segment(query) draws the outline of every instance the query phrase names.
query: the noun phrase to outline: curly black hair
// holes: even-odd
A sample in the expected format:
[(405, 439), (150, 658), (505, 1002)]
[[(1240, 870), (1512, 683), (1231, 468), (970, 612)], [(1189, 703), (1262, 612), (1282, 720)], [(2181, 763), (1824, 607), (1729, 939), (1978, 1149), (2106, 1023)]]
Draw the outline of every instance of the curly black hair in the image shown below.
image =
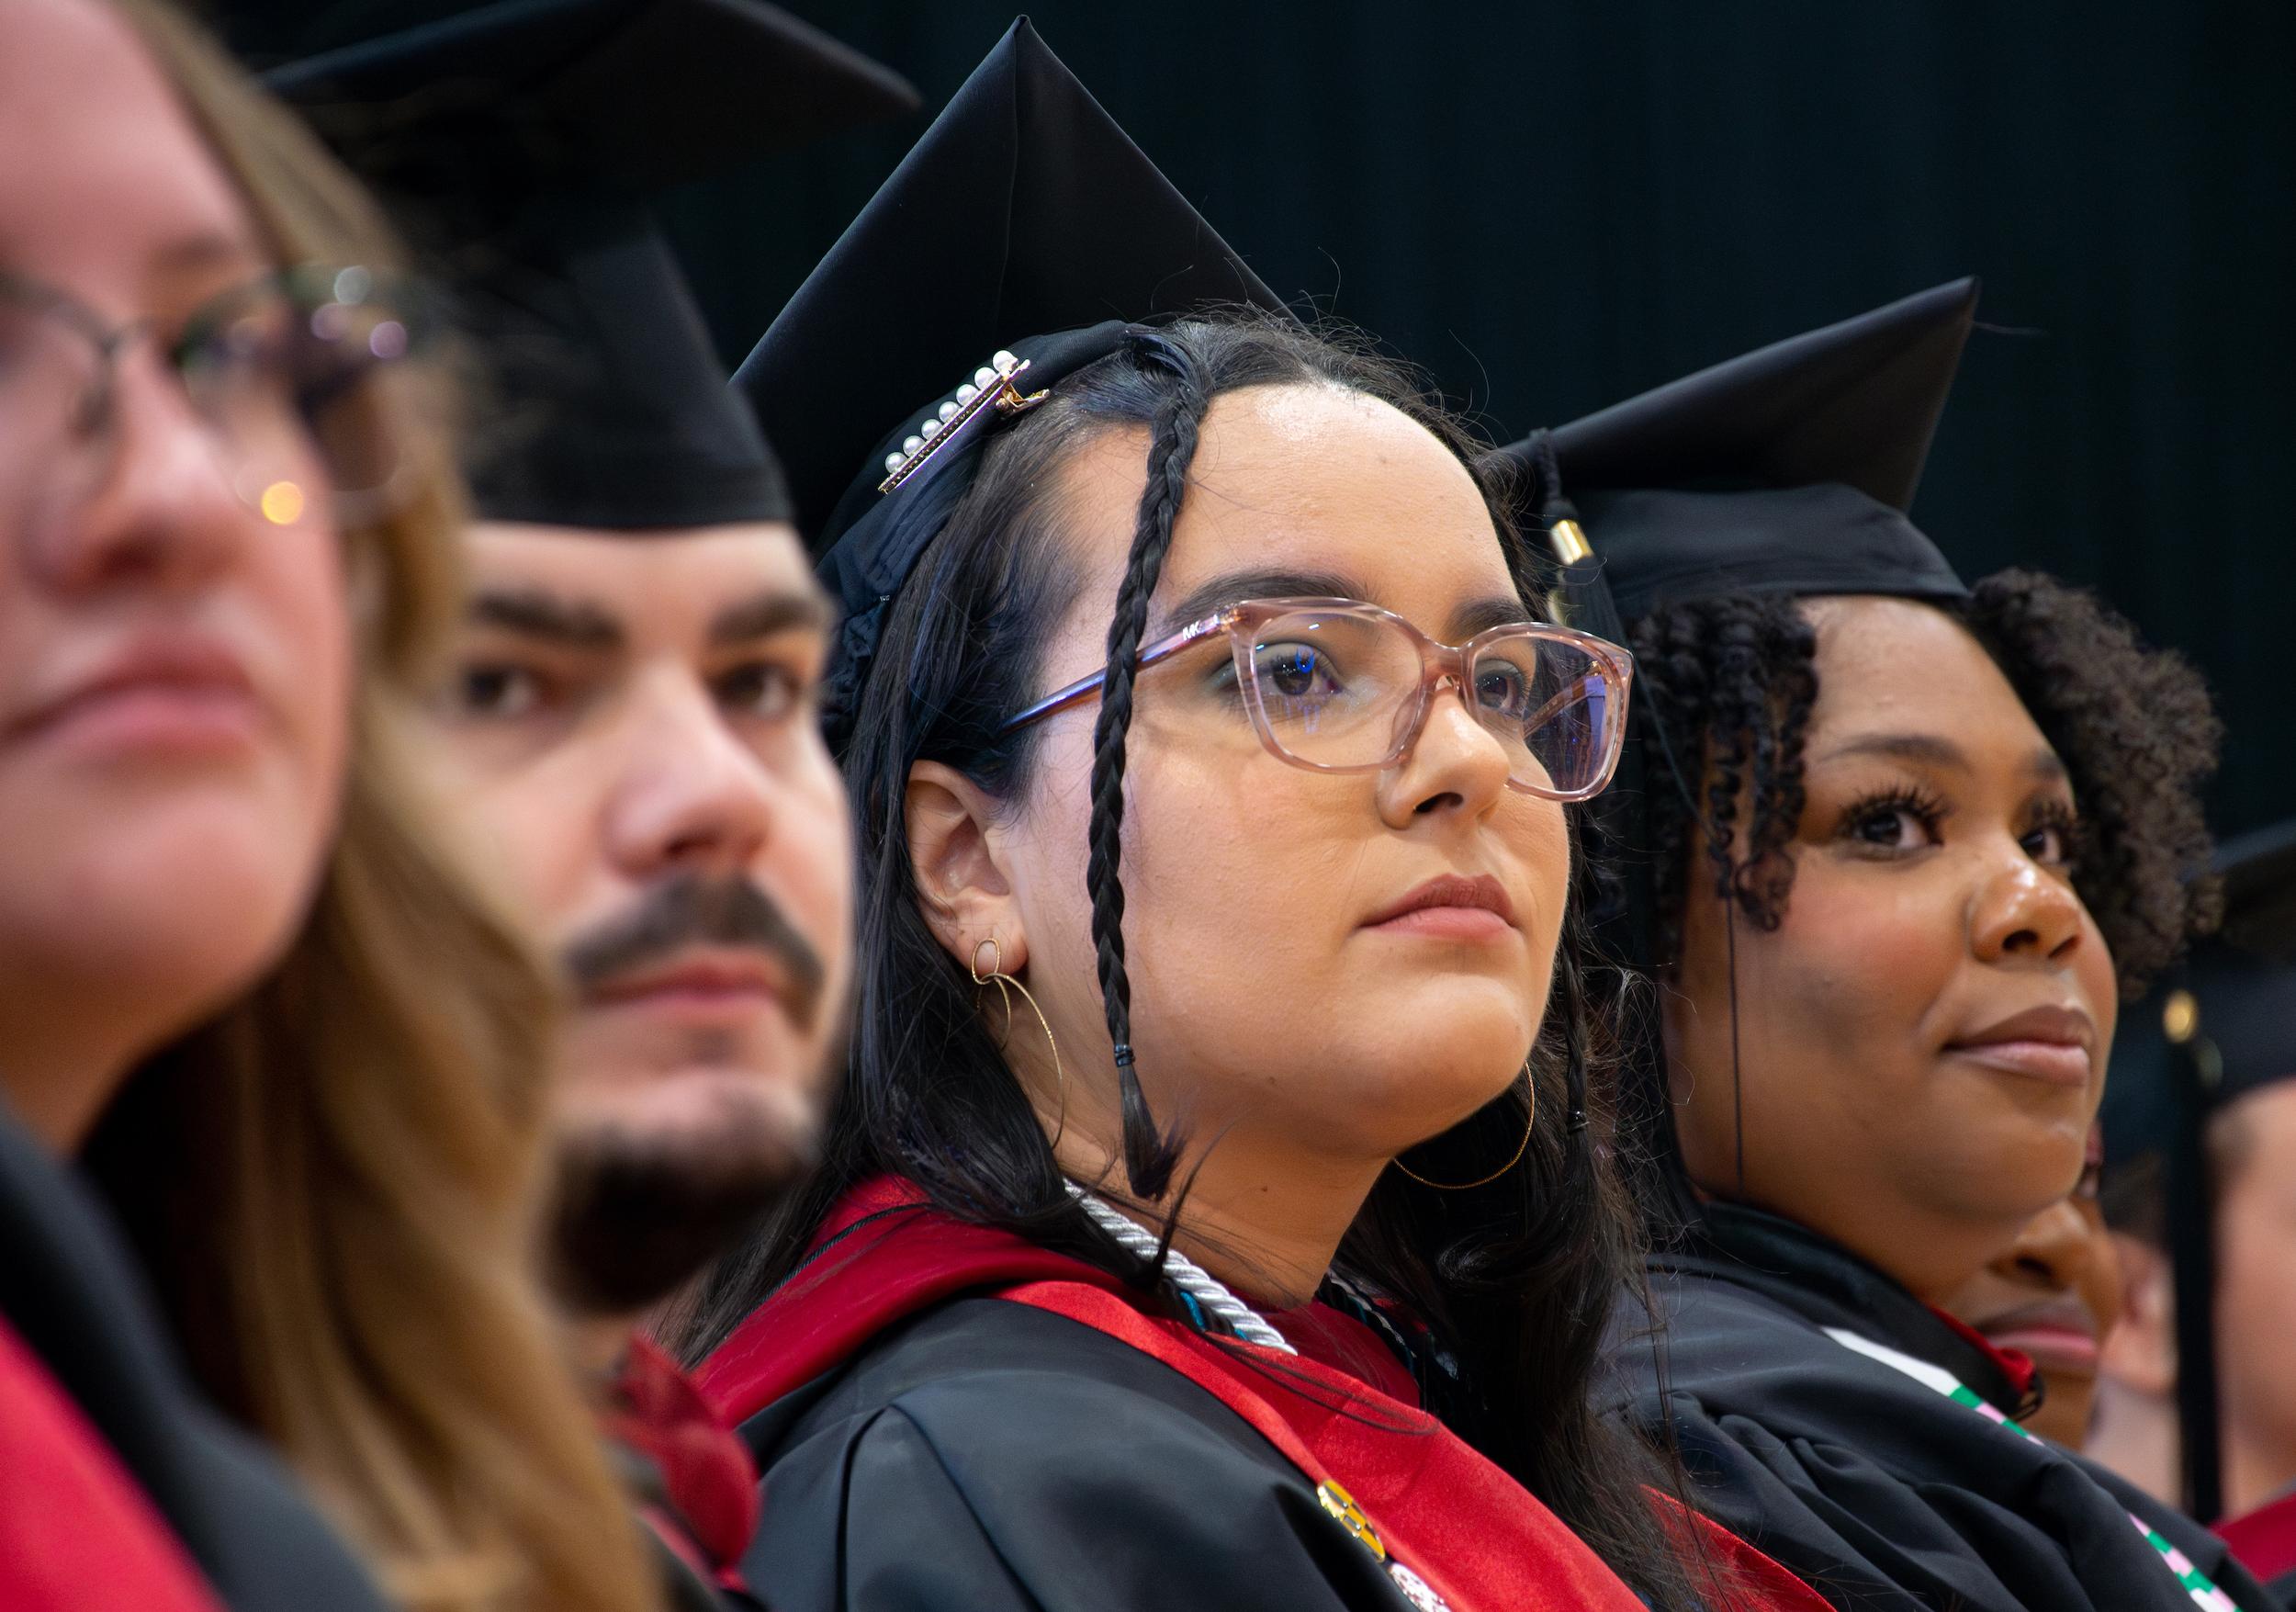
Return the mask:
[[(1969, 630), (2000, 668), (2067, 769), (2084, 823), (2072, 846), (2074, 885), (2112, 951), (2123, 996), (2132, 999), (2196, 937), (2213, 929), (2220, 907), (2198, 787), (2215, 767), (2222, 728), (2201, 677), (2180, 654), (2144, 646), (2132, 625), (2092, 594), (2035, 571), (2009, 569), (1978, 581), (1968, 599), (1940, 606)], [(1649, 716), (1660, 723), (1665, 755), (1705, 785), (1699, 821), (1660, 756), (1650, 757), (1641, 840), (1650, 858), (1654, 954), (1637, 960), (1662, 969), (1678, 960), (1683, 904), (1694, 857), (1712, 863), (1715, 889), (1761, 930), (1774, 930), (1785, 912), (1795, 875), (1790, 846), (1805, 805), (1802, 750), (1818, 688), (1816, 633), (1795, 597), (1736, 594), (1665, 606), (1635, 625), (1630, 634)], [(1742, 855), (1732, 855), (1731, 823), (1741, 829)]]

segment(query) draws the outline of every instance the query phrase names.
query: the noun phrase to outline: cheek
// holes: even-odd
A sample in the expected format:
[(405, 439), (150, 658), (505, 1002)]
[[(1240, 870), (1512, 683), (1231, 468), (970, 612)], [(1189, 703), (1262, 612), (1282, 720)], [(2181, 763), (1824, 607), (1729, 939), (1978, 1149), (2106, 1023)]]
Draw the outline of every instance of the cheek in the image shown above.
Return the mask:
[[(1132, 735), (1120, 860), (1124, 935), (1137, 1040), (1176, 1038), (1192, 1048), (1241, 1050), (1237, 1037), (1265, 1037), (1275, 1018), (1265, 993), (1267, 982), (1307, 976), (1333, 910), (1353, 888), (1362, 838), (1343, 839), (1295, 797), (1317, 784), (1334, 785), (1266, 757), (1159, 741), (1151, 723), (1142, 722)], [(1089, 723), (1075, 723), (1050, 735), (1039, 756), (1029, 805), (1012, 842), (1017, 896), (1029, 929), (1032, 988), (1090, 1043), (1105, 1040), (1087, 875), (1091, 826)], [(1165, 1013), (1165, 1004), (1186, 1004), (1186, 1013)]]
[(2091, 1232), (2088, 1261), (2078, 1285), (2082, 1302), (2097, 1323), (2100, 1336), (2117, 1321), (2122, 1301), (2122, 1288), (2118, 1249), (2101, 1225)]
[[(826, 969), (826, 1000), (843, 1001), (852, 965), (853, 854), (851, 824), (841, 784), (824, 753), (817, 766), (807, 765), (787, 779), (790, 789), (756, 870), (758, 880), (784, 909), (793, 925), (814, 946)], [(835, 1034), (836, 1017), (825, 1012), (820, 1021), (822, 1035)]]
[(1773, 935), (1761, 936), (1741, 921), (1737, 937), (1741, 993), (1759, 994), (1764, 1034), (1804, 1043), (1808, 1054), (1837, 1067), (1856, 1058), (1879, 1075), (1906, 1063), (1895, 1049), (1912, 1049), (1925, 1018), (1953, 975), (1964, 947), (1942, 898), (1916, 880), (1864, 878), (1819, 856), (1803, 856), (1784, 919)]
[[(2084, 907), (2081, 921), (2082, 943), (2075, 956), (2073, 971), (2077, 986), (2098, 1028), (2098, 1044), (2110, 1050), (2117, 1029), (2120, 998), (2117, 966), (2100, 930)], [(2099, 1080), (2096, 1096), (2101, 1100), (2102, 1084)]]
[(1239, 987), (1308, 978), (1346, 925), (1342, 918), (1374, 897), (1366, 879), (1360, 781), (1318, 777), (1263, 756), (1239, 758), (1167, 752), (1138, 783), (1126, 828), (1124, 854), (1129, 919), (1159, 942), (1146, 962), (1195, 1001), (1214, 1001)]
[(1558, 948), (1568, 905), (1572, 855), (1569, 820), (1559, 804), (1512, 795), (1501, 806), (1500, 837), (1517, 862), (1529, 900), (1522, 920), (1531, 939), (1534, 958), (1551, 957)]
[(586, 921), (596, 922), (596, 886), (604, 879), (603, 849), (599, 840), (598, 793), (568, 769), (527, 769), (497, 777), (467, 765), (450, 738), (442, 742), (445, 813), (475, 874), (490, 882), (528, 930), (529, 940), (555, 953), (571, 941)]
[[(2275, 1192), (2245, 1179), (2230, 1194), (2218, 1217), (2221, 1236), (2218, 1321), (2226, 1415), (2275, 1438), (2296, 1438), (2296, 1373), (2288, 1369), (2286, 1341), (2296, 1329), (2296, 1191), (2285, 1187)], [(2242, 1167), (2244, 1176), (2253, 1175), (2260, 1162), (2253, 1158)]]
[[(1678, 1121), (1694, 1167), (1711, 1173), (1736, 1157), (1739, 1126), (1764, 1140), (1752, 1167), (1778, 1167), (1797, 1179), (1807, 1167), (1824, 1174), (1843, 1157), (1871, 1157), (1904, 1130), (1904, 1116), (1930, 1099), (1931, 1065), (1920, 1050), (1924, 1026), (1957, 968), (1959, 941), (1934, 892), (1902, 877), (1885, 879), (1805, 851), (1780, 929), (1763, 934), (1740, 913), (1735, 919), (1737, 1037), (1734, 1043), (1730, 948), (1719, 905), (1706, 896), (1686, 928), (1682, 1006), (1669, 1014), (1670, 1048), (1677, 1058)], [(1731, 1098), (1734, 1070), (1745, 1072), (1745, 1089), (1736, 1104)]]
[[(2238, 1347), (2258, 1347), (2278, 1355), (2277, 1342), (2296, 1329), (2296, 1182), (2267, 1177), (2268, 1161), (2259, 1155), (2245, 1162), (2219, 1212), (2223, 1273), (2219, 1283), (2220, 1303), (2228, 1325), (2245, 1340)], [(2296, 1397), (2296, 1373), (2290, 1373), (2290, 1397)]]

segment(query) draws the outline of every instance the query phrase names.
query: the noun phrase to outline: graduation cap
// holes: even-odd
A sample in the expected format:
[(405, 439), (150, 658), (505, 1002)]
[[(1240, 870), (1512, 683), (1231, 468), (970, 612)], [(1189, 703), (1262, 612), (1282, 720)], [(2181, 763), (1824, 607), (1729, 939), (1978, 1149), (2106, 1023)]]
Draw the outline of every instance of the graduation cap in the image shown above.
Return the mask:
[(1595, 563), (1617, 620), (1633, 621), (1666, 604), (1730, 593), (1808, 595), (1869, 593), (1933, 599), (1964, 598), (1967, 590), (1941, 554), (1906, 517), (1974, 319), (1978, 282), (1967, 277), (1747, 354), (1497, 451), (1511, 472), (1527, 528), (1547, 530), (1582, 601), (1593, 589), (1585, 567)]
[(747, 407), (727, 389), (703, 321), (647, 202), (661, 189), (817, 136), (913, 109), (917, 99), (902, 79), (793, 17), (754, 0), (501, 0), (469, 12), (308, 59), (268, 73), (266, 85), (298, 106), (347, 162), (401, 208), (411, 232), (436, 244), (429, 266), (445, 282), (459, 329), (484, 360), (486, 387), (467, 466), (479, 513), (491, 519), (630, 531), (790, 518), (783, 474)]
[(2127, 1013), (2114, 1046), (2102, 1116), (2109, 1173), (2150, 1155), (2161, 1161), (2165, 1236), (2175, 1276), (2178, 1391), (2187, 1511), (2205, 1523), (2214, 1521), (2222, 1507), (2222, 1486), (2214, 1325), (2214, 1207), (2217, 1201), (2208, 1143), (2212, 1121), (2245, 1096), (2296, 1078), (2296, 820), (2234, 840), (2220, 849), (2214, 864), (2223, 885), (2224, 919), (2217, 935), (2197, 946), (2178, 974)]
[(839, 748), (888, 604), (977, 471), (984, 445), (998, 427), (1069, 376), (1118, 351), (1139, 327), (1224, 303), (1284, 308), (1022, 19), (1015, 22), (767, 331), (735, 376), (766, 432), (789, 459), (796, 515), (846, 619), (824, 693), (825, 723)]
[[(1978, 282), (1966, 277), (1747, 354), (1495, 451), (1492, 458), (1525, 531), (1545, 531), (1559, 564), (1560, 612), (1585, 629), (1623, 642), (1626, 625), (1668, 605), (1735, 593), (1805, 596), (1851, 593), (1940, 600), (1966, 598), (1967, 589), (1941, 552), (1906, 516), (1974, 320)], [(1638, 820), (1650, 787), (1690, 789), (1670, 757), (1646, 755), (1653, 693), (1644, 690), (1615, 786), (1592, 809), (1611, 842), (1601, 887), (1587, 893), (1596, 932), (1617, 953), (1646, 966), (1655, 961), (1656, 927), (1648, 836)]]

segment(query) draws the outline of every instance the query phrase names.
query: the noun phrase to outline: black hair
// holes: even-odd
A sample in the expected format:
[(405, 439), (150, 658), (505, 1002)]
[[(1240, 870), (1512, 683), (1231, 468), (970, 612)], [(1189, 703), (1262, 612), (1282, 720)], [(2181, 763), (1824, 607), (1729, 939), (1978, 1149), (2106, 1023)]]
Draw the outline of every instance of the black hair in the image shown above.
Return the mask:
[[(2202, 679), (2180, 655), (2144, 645), (2132, 626), (2093, 595), (2039, 572), (2010, 569), (1979, 581), (1966, 600), (1941, 603), (1999, 667), (2067, 771), (2082, 817), (2070, 844), (2073, 883), (2112, 953), (2122, 998), (2132, 999), (2217, 919), (2220, 904), (2198, 789), (2214, 767), (2222, 731)], [(1635, 965), (1661, 977), (1678, 964), (1684, 905), (1703, 870), (1714, 895), (1759, 930), (1775, 930), (1788, 907), (1795, 872), (1791, 846), (1806, 805), (1802, 752), (1819, 687), (1817, 634), (1797, 596), (1732, 594), (1661, 606), (1632, 626), (1644, 776), (1638, 827), (1626, 835), (1649, 876), (1647, 933), (1628, 939)], [(1671, 1223), (1694, 1214), (1673, 1135), (1657, 1018), (1646, 995), (1638, 1011), (1628, 1012), (1630, 1087), (1622, 1099), (1645, 1143), (1636, 1155), (1649, 1168), (1638, 1183), (1647, 1209)]]
[[(1346, 337), (1242, 311), (1190, 319), (1147, 334), (1053, 386), (1050, 400), (1004, 430), (888, 614), (843, 763), (861, 828), (857, 1019), (816, 1180), (708, 1278), (678, 1339), (689, 1359), (708, 1353), (789, 1276), (841, 1194), (882, 1172), (907, 1178), (940, 1211), (1083, 1259), (1134, 1285), (1161, 1313), (1183, 1315), (1155, 1261), (1128, 1253), (1075, 1208), (1039, 1119), (998, 1049), (965, 968), (942, 947), (921, 914), (904, 817), (905, 784), (917, 761), (951, 765), (998, 801), (1019, 802), (1030, 783), (1035, 728), (1006, 729), (1006, 719), (1039, 695), (1046, 638), (1078, 594), (1055, 534), (1063, 513), (1060, 467), (1085, 443), (1113, 429), (1146, 429), (1147, 484), (1108, 637), (1107, 684), (1095, 733), (1089, 862), (1095, 940), (1111, 1042), (1130, 1039), (1117, 846), (1132, 665), (1204, 413), (1219, 394), (1266, 384), (1333, 385), (1386, 402), (1428, 428), (1476, 476), (1515, 576), (1533, 569), (1500, 500), (1475, 468), (1481, 447), (1408, 372)], [(1634, 1219), (1600, 1143), (1609, 1121), (1587, 1067), (1606, 1042), (1588, 1014), (1571, 929), (1527, 1078), (1412, 1156), (1434, 1180), (1469, 1179), (1512, 1154), (1537, 1111), (1522, 1163), (1474, 1189), (1445, 1192), (1385, 1171), (1338, 1250), (1333, 1286), (1395, 1302), (1428, 1330), (1424, 1358), (1445, 1362), (1430, 1401), (1452, 1428), (1525, 1484), (1658, 1609), (1684, 1612), (1697, 1603), (1644, 1483), (1683, 1491), (1678, 1472), (1593, 1406), (1599, 1350), (1614, 1302), (1640, 1269)], [(1129, 1065), (1122, 1063), (1126, 1166), (1136, 1190), (1169, 1181), (1179, 1138), (1155, 1130)]]
[(1136, 1073), (1130, 1032), (1130, 992), (1121, 925), (1125, 901), (1120, 873), (1124, 777), (1134, 677), (1150, 601), (1171, 542), (1209, 396), (1194, 355), (1183, 345), (1153, 333), (1135, 337), (1131, 352), (1144, 372), (1152, 368), (1170, 378), (1153, 413), (1148, 465), (1131, 548), (1109, 622), (1091, 774), (1090, 850), (1086, 874), (1097, 975), (1120, 1083), (1125, 1164), (1131, 1190), (1146, 1201), (1161, 1199), (1167, 1189), (1181, 1149), (1177, 1135), (1157, 1133)]

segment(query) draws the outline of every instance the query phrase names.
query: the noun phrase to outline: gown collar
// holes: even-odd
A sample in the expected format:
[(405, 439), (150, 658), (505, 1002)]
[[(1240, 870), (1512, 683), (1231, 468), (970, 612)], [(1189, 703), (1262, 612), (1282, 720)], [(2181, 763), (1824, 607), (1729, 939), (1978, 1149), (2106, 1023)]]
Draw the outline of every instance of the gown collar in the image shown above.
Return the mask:
[(1700, 1233), (1687, 1247), (1654, 1254), (1653, 1267), (1717, 1279), (1755, 1291), (1818, 1325), (1840, 1327), (1867, 1336), (1945, 1370), (2005, 1414), (2020, 1420), (2041, 1405), (2041, 1381), (2030, 1358), (2016, 1351), (1998, 1348), (1961, 1321), (1929, 1305), (1886, 1273), (1835, 1242), (1785, 1218), (1740, 1205), (1716, 1202), (1705, 1207)]

